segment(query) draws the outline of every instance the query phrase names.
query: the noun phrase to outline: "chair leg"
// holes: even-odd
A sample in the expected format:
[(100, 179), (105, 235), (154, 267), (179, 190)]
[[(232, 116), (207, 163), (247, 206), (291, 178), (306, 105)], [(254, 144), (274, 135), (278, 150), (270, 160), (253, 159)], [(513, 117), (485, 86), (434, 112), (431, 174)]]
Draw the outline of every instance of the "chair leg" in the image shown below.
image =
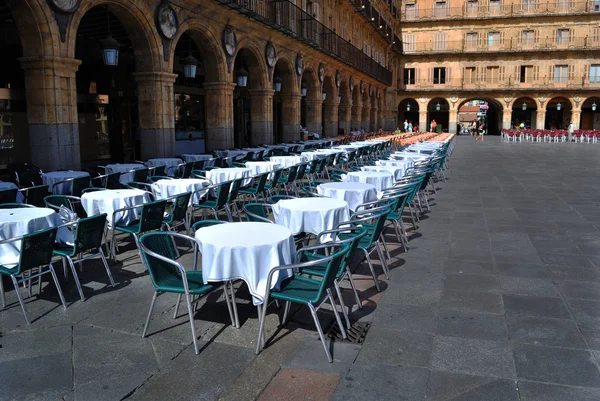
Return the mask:
[(281, 326), (285, 326), (286, 325), (290, 309), (291, 306), (291, 302), (287, 301), (286, 302), (284, 309), (284, 313)]
[(156, 290), (153, 295), (151, 303), (147, 317), (142, 334), (142, 338), (146, 337), (147, 330), (150, 320), (151, 316), (155, 303), (158, 293)]
[(379, 292), (381, 291), (379, 283), (379, 281), (376, 274), (375, 273), (373, 265), (368, 252), (364, 248), (363, 251), (365, 254), (370, 270), (372, 274), (373, 279), (377, 290)]
[(316, 311), (313, 306), (312, 304), (308, 304), (309, 307), (316, 327), (321, 341), (323, 345), (326, 354), (329, 362), (333, 362), (333, 360), (328, 348), (324, 334), (319, 321), (318, 318)]
[(182, 295), (183, 294), (178, 294), (177, 301), (174, 310), (173, 319), (176, 319), (177, 317), (178, 309), (181, 301)]
[(334, 284), (337, 295), (340, 302), (340, 306), (346, 323), (346, 327), (349, 328), (351, 327), (351, 323), (350, 323), (348, 311), (345, 304), (344, 299), (343, 301), (341, 290), (337, 281), (335, 281)]
[[(347, 337), (346, 332), (338, 311), (334, 300), (330, 288), (328, 288), (327, 291), (329, 303), (331, 304), (333, 312), (335, 316), (337, 324), (340, 330), (343, 339), (347, 339)], [(341, 295), (340, 297), (340, 302), (343, 303), (341, 299)], [(348, 323), (348, 327), (350, 327), (349, 324), (349, 320)], [(341, 310), (344, 310), (343, 306)]]
[(356, 287), (352, 276), (352, 272), (348, 266), (346, 267), (347, 271), (347, 276), (354, 294), (355, 300), (357, 305), (359, 309), (362, 309), (362, 304)]
[(188, 310), (188, 313), (190, 321), (190, 325), (191, 329), (193, 342), (195, 351), (195, 354), (198, 355), (199, 353), (195, 329), (194, 318), (194, 316), (189, 293), (185, 293)]
[(384, 272), (387, 280), (389, 280), (389, 272), (382, 247), (378, 240), (375, 243), (375, 248), (377, 252)]
[(111, 282), (111, 287), (115, 287), (116, 284), (115, 283), (111, 272), (109, 267), (105, 256), (103, 251), (101, 247), (100, 246), (99, 251), (100, 255), (106, 271), (109, 278), (110, 284)]
[(390, 254), (388, 249), (387, 242), (386, 242), (384, 234), (382, 233), (380, 236), (381, 239), (383, 244), (383, 247), (385, 251), (389, 262), (391, 263), (392, 261), (391, 254)]
[(17, 294), (26, 322), (29, 326), (30, 322), (27, 312), (18, 283), (15, 277), (11, 275), (11, 279), (12, 279), (16, 294)]
[(74, 264), (71, 258), (67, 256), (67, 259), (71, 268), (72, 273), (81, 299), (81, 301), (85, 301), (85, 299), (77, 272)]
[(50, 262), (49, 267), (49, 269), (53, 278), (55, 284), (62, 304), (65, 309), (67, 308), (66, 302), (60, 285), (55, 271), (53, 266)]
[(6, 302), (4, 289), (3, 282), (3, 277), (4, 276), (0, 275), (0, 297), (2, 304), (2, 306), (3, 310), (6, 306)]

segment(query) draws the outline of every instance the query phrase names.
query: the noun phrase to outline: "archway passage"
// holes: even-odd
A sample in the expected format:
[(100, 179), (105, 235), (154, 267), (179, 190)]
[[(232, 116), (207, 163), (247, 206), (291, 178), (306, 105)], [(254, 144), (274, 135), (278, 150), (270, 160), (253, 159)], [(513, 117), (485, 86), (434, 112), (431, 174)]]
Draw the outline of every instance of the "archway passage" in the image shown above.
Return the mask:
[(404, 131), (404, 120), (413, 127), (419, 124), (419, 104), (415, 99), (409, 98), (401, 101), (398, 106), (398, 128)]
[(304, 131), (303, 134), (306, 136), (311, 136), (315, 133), (320, 135), (322, 132), (322, 99), (321, 86), (314, 70), (310, 69), (304, 71), (301, 83), (301, 92), (302, 96), (301, 103), (301, 125)]
[(279, 59), (275, 65), (273, 77), (273, 85), (275, 92), (273, 99), (273, 143), (281, 143), (285, 137), (290, 137), (284, 134), (287, 132), (292, 132), (299, 129), (298, 125), (300, 117), (296, 105), (297, 100), (290, 96), (297, 92), (293, 66), (287, 59)]
[(545, 129), (567, 129), (571, 121), (571, 109), (572, 111), (571, 102), (567, 98), (561, 97), (557, 97), (550, 100), (546, 108), (545, 123)]
[(594, 129), (596, 130), (600, 129), (600, 97), (592, 97), (585, 100), (586, 101), (582, 104), (581, 113), (581, 117), (580, 121), (579, 128), (587, 130)]
[[(92, 8), (83, 16), (77, 31), (75, 58), (81, 60), (76, 80), (77, 91), (80, 149), (82, 163), (96, 166), (99, 161), (110, 159), (117, 162), (136, 159), (140, 152), (139, 138), (135, 138), (139, 127), (138, 106), (135, 81), (132, 74), (136, 71), (136, 62), (132, 43), (126, 29), (106, 4)], [(104, 47), (102, 42), (109, 34), (120, 44), (116, 65), (106, 65), (104, 58)]]
[(498, 101), (488, 98), (481, 99), (467, 100), (460, 105), (458, 109), (457, 134), (463, 134), (472, 133), (471, 128), (474, 122), (480, 126), (483, 122), (485, 126), (486, 135), (500, 135), (502, 127), (502, 106)]
[(537, 105), (535, 101), (531, 98), (526, 97), (522, 97), (515, 100), (512, 107), (511, 122), (511, 128), (516, 128), (522, 125), (528, 129), (532, 128), (536, 128), (537, 109)]
[(437, 132), (448, 131), (449, 127), (449, 103), (445, 99), (441, 98), (434, 98), (429, 102), (428, 106), (427, 127), (419, 127), (419, 131), (423, 132), (432, 130), (432, 124), (435, 119), (436, 129)]

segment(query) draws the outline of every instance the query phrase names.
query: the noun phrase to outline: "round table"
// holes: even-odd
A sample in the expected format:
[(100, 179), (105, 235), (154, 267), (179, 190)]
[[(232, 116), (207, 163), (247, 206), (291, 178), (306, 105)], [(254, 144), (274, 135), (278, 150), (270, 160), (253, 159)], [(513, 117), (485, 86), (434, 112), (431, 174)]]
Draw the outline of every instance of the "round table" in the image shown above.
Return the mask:
[(379, 172), (361, 171), (359, 172), (351, 172), (346, 175), (345, 181), (350, 182), (359, 182), (366, 183), (374, 185), (377, 191), (379, 192), (386, 188), (391, 188), (394, 184), (394, 177), (391, 173), (387, 172)]
[[(295, 245), (292, 233), (289, 229), (274, 224), (255, 222), (242, 222), (238, 223), (220, 224), (196, 230), (195, 237), (199, 245), (199, 250), (202, 256), (202, 274), (205, 285), (209, 282), (219, 282), (240, 279), (245, 281), (253, 298), (254, 305), (259, 305), (263, 303), (266, 292), (267, 278), (272, 268), (293, 263), (295, 251)], [(282, 280), (293, 274), (291, 270), (280, 270), (274, 274), (272, 288), (276, 288)]]
[(90, 177), (89, 173), (82, 171), (56, 171), (54, 172), (42, 173), (42, 179), (43, 185), (49, 185), (49, 191), (55, 194), (69, 194), (71, 191), (71, 182), (64, 183), (54, 187), (53, 186), (57, 183), (61, 181), (73, 178), (84, 177)]
[(86, 193), (82, 195), (81, 200), (82, 205), (88, 216), (104, 213), (106, 213), (109, 224), (113, 224), (126, 225), (137, 219), (141, 209), (129, 210), (122, 212), (116, 214), (116, 221), (112, 221), (114, 211), (123, 208), (143, 204), (149, 202), (150, 198), (147, 192), (137, 189), (124, 189), (122, 190), (105, 190)]
[(322, 159), (327, 157), (329, 155), (325, 153), (320, 153), (315, 151), (313, 152), (303, 152), (300, 154), (308, 160), (306, 161), (312, 161), (316, 159)]
[[(218, 184), (222, 182), (230, 181), (241, 178), (247, 178), (251, 176), (252, 170), (248, 168), (234, 167), (230, 168), (220, 168), (209, 170), (206, 174), (206, 178), (214, 184)], [(251, 184), (251, 180), (245, 180), (244, 185), (248, 185)]]
[(214, 164), (214, 158), (212, 155), (206, 154), (183, 154), (182, 157), (183, 159), (186, 163), (198, 161), (205, 161), (205, 166), (213, 166)]
[(273, 156), (268, 159), (272, 162), (280, 164), (282, 168), (287, 168), (296, 165), (300, 164), (308, 160), (305, 156)]
[(216, 150), (215, 153), (218, 157), (226, 158), (229, 157), (234, 159), (235, 160), (239, 157), (243, 158), (244, 157), (245, 157), (248, 152), (243, 150)]
[(289, 228), (293, 234), (306, 233), (311, 233), (317, 235), (322, 231), (329, 230), (336, 228), (338, 224), (349, 220), (350, 216), (349, 207), (347, 202), (343, 200), (327, 198), (299, 198), (282, 200), (273, 205), (273, 209), (275, 220), (277, 224)]
[(405, 169), (401, 166), (391, 166), (365, 166), (361, 167), (361, 170), (367, 172), (387, 172), (393, 175), (394, 181), (399, 180), (404, 175)]
[[(54, 210), (47, 208), (17, 208), (15, 209), (0, 209), (0, 241), (6, 240), (61, 225), (62, 222), (59, 216)], [(16, 265), (19, 260), (21, 241), (14, 242), (0, 245), (0, 265)], [(62, 227), (57, 234), (56, 242), (73, 245), (73, 236), (68, 229)]]
[(381, 166), (388, 166), (401, 167), (405, 171), (409, 168), (414, 166), (414, 162), (411, 160), (378, 160), (377, 162), (376, 160), (376, 165)]
[(251, 176), (255, 176), (261, 174), (274, 171), (281, 168), (281, 164), (270, 161), (256, 161), (252, 162), (245, 162), (246, 167), (251, 170)]
[[(0, 190), (13, 189), (18, 189), (17, 185), (11, 182), (6, 182), (0, 181)], [(22, 203), (24, 199), (24, 195), (20, 192), (17, 192), (16, 200), (18, 203)]]
[(260, 157), (264, 156), (264, 154), (270, 149), (266, 148), (243, 148), (242, 150), (246, 151), (247, 152), (253, 152), (253, 160), (255, 160), (259, 158)]
[(106, 165), (105, 169), (107, 174), (118, 172), (122, 173), (121, 174), (120, 179), (120, 183), (125, 184), (129, 182), (133, 181), (133, 173), (127, 173), (132, 170), (141, 169), (145, 168), (144, 164), (134, 163), (129, 163), (127, 164), (110, 164)]
[(356, 207), (360, 204), (377, 200), (377, 192), (374, 185), (365, 183), (349, 182), (333, 182), (321, 184), (317, 188), (318, 193), (326, 197), (338, 199), (346, 201), (348, 203), (350, 210), (356, 210)]
[(203, 179), (187, 178), (189, 179), (165, 179), (159, 180), (152, 184), (152, 189), (156, 199), (164, 199), (188, 192), (192, 192), (193, 196), (190, 202), (198, 203), (203, 196), (208, 192), (208, 189), (204, 190), (204, 188), (210, 186), (210, 181)]
[(154, 167), (163, 166), (164, 164), (166, 173), (170, 176), (174, 176), (176, 171), (179, 169), (178, 165), (183, 164), (183, 160), (178, 158), (156, 158), (150, 159), (144, 164), (149, 168)]

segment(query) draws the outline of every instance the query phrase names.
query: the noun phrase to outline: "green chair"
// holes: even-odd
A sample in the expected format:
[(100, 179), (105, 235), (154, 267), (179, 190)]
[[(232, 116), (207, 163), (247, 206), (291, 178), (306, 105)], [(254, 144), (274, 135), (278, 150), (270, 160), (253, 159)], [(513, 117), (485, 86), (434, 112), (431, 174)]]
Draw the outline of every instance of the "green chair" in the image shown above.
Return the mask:
[(275, 224), (268, 217), (271, 212), (272, 214), (272, 205), (265, 203), (249, 203), (243, 206), (243, 210), (249, 222), (262, 222)]
[(58, 187), (68, 184), (69, 185), (69, 189), (65, 195), (80, 197), (84, 189), (88, 188), (90, 185), (90, 176), (81, 176), (67, 179), (57, 182), (52, 186), (52, 193), (54, 194), (61, 195), (58, 193), (56, 193)]
[(166, 167), (165, 165), (160, 165), (155, 167), (149, 168), (149, 176), (150, 178), (156, 176), (167, 176)]
[(230, 222), (220, 220), (216, 220), (206, 219), (207, 220), (202, 220), (197, 222), (192, 225), (192, 228), (193, 232), (194, 232), (202, 228), (211, 226), (219, 224), (227, 224)]
[(231, 216), (235, 211), (235, 215), (241, 220), (241, 216), (239, 208), (237, 202), (237, 200), (244, 178), (240, 178), (232, 181), (231, 187), (228, 199), (226, 206), (229, 210)]
[(305, 193), (306, 197), (322, 197), (318, 192), (316, 188), (317, 187), (310, 186), (306, 186), (306, 185), (302, 187), (302, 191)]
[(147, 182), (148, 178), (149, 172), (148, 168), (142, 168), (138, 169), (134, 169), (129, 171), (128, 173), (131, 173), (133, 176), (132, 182), (139, 182), (143, 183)]
[[(0, 265), (0, 275), (6, 275), (10, 276), (27, 324), (31, 324), (28, 315), (19, 286), (20, 283), (28, 281), (31, 289), (31, 280), (48, 273), (51, 273), (59, 295), (63, 307), (66, 308), (66, 303), (52, 263), (53, 251), (58, 228), (54, 227), (53, 228), (2, 241), (1, 240), (0, 245), (6, 245), (10, 244), (18, 248), (17, 242), (21, 241), (19, 261), (16, 266), (8, 267), (10, 266)], [(4, 308), (6, 305), (4, 291), (1, 276), (0, 278), (0, 296)], [(48, 270), (42, 270), (44, 266), (48, 266)], [(37, 273), (33, 273), (32, 270), (38, 268)]]
[[(279, 180), (279, 184), (283, 184), (286, 195), (289, 195), (289, 189), (292, 189), (296, 192), (294, 182), (296, 179), (297, 174), (299, 166), (295, 165), (287, 169), (287, 174), (284, 174)], [(288, 187), (289, 184), (289, 188)]]
[[(139, 236), (144, 233), (161, 229), (163, 225), (163, 219), (167, 203), (167, 200), (161, 200), (114, 210), (112, 217), (113, 227), (111, 241), (111, 256), (112, 260), (116, 260), (117, 245), (115, 240), (116, 232), (126, 233), (132, 235), (139, 250)], [(141, 209), (139, 218), (127, 225), (119, 225), (117, 215), (127, 211)]]
[[(102, 248), (102, 244), (105, 231), (107, 215), (105, 213), (90, 217), (79, 219), (76, 224), (74, 239), (74, 246), (58, 246), (53, 250), (54, 255), (62, 257), (66, 271), (66, 264), (65, 259), (69, 263), (81, 300), (85, 302), (85, 299), (74, 262), (79, 263), (82, 268), (82, 261), (100, 256), (112, 287), (116, 286), (114, 281)], [(83, 257), (82, 254), (90, 252), (88, 256)]]
[(20, 192), (22, 192), (24, 196), (24, 203), (38, 207), (45, 207), (44, 201), (44, 197), (48, 196), (48, 191), (49, 187), (46, 185), (40, 185), (42, 186), (37, 186), (21, 189)]
[(120, 172), (111, 173), (97, 176), (91, 179), (92, 186), (96, 188), (113, 189), (120, 189), (122, 186), (120, 182), (120, 178), (121, 174)]
[(163, 223), (170, 232), (173, 228), (183, 224), (186, 228), (186, 232), (189, 232), (189, 210), (190, 200), (192, 193), (190, 192), (187, 192), (165, 199), (169, 202), (168, 207), (168, 212), (167, 216), (163, 218)]
[(266, 191), (266, 186), (268, 178), (270, 173), (269, 172), (258, 175), (256, 183), (257, 184), (252, 187), (238, 190), (240, 194), (250, 195), (254, 198), (255, 202), (258, 202), (258, 194), (262, 195), (263, 199), (266, 199), (265, 193)]
[(279, 179), (280, 179), (283, 172), (283, 169), (279, 169), (274, 171), (271, 173), (270, 183), (266, 184), (265, 187), (266, 192), (271, 196), (273, 195), (273, 191), (278, 192), (277, 188), (278, 186)]
[(8, 189), (0, 190), (0, 203), (4, 204), (5, 203), (16, 203), (17, 196), (18, 192), (18, 189), (14, 188), (10, 189)]
[(269, 201), (274, 204), (280, 201), (280, 200), (295, 199), (296, 199), (296, 197), (287, 195), (274, 195), (269, 198)]
[[(176, 260), (176, 251), (173, 245), (175, 238), (186, 241), (192, 245), (196, 255), (197, 249), (197, 242), (192, 238), (181, 234), (169, 232), (156, 232), (143, 235), (139, 241), (139, 247), (142, 260), (148, 271), (155, 289), (143, 331), (142, 337), (146, 337), (148, 327), (157, 296), (163, 293), (173, 293), (178, 294), (178, 300), (175, 307), (175, 318), (177, 313), (182, 294), (185, 296), (195, 353), (199, 353), (195, 330), (193, 303), (192, 297), (201, 297), (211, 292), (217, 288), (215, 285), (205, 284), (202, 275), (202, 271), (196, 269), (196, 259), (194, 259), (193, 270), (186, 270), (184, 266)], [(233, 324), (234, 320), (231, 307), (229, 295), (225, 286), (223, 286), (230, 315)]]
[[(333, 299), (331, 292), (339, 266), (350, 248), (349, 244), (329, 243), (325, 245), (300, 249), (296, 255), (295, 264), (276, 267), (270, 270), (267, 281), (266, 288), (271, 288), (274, 274), (282, 270), (300, 270), (309, 268), (316, 265), (324, 265), (322, 280), (316, 280), (296, 274), (282, 282), (277, 290), (266, 291), (264, 302), (261, 308), (261, 316), (259, 320), (259, 330), (256, 348), (256, 355), (265, 346), (264, 331), (264, 323), (270, 298), (286, 303), (284, 311), (283, 324), (285, 324), (288, 316), (291, 303), (308, 306), (309, 308), (329, 362), (333, 361), (327, 345), (323, 331), (316, 313), (327, 300), (331, 303), (337, 323), (344, 336), (345, 331)], [(317, 257), (319, 251), (327, 251), (329, 256)], [(306, 261), (306, 253), (310, 253), (312, 260)]]
[(51, 208), (57, 212), (61, 212), (61, 206), (72, 212), (76, 214), (80, 218), (87, 217), (87, 214), (81, 203), (81, 198), (67, 195), (49, 195), (44, 198), (44, 203), (47, 208)]
[(190, 178), (191, 173), (194, 169), (194, 162), (191, 162), (187, 163), (181, 164), (177, 166), (179, 170), (176, 172), (175, 176), (178, 178)]
[(217, 220), (219, 219), (218, 214), (219, 210), (225, 210), (227, 214), (229, 222), (234, 221), (229, 210), (226, 206), (229, 198), (229, 194), (231, 186), (231, 181), (227, 182), (224, 182), (216, 186), (209, 187), (209, 189), (216, 189), (217, 193), (216, 199), (212, 199), (200, 200), (197, 204), (196, 201), (193, 205), (194, 210), (197, 209), (203, 210), (210, 209), (213, 211), (214, 215)]

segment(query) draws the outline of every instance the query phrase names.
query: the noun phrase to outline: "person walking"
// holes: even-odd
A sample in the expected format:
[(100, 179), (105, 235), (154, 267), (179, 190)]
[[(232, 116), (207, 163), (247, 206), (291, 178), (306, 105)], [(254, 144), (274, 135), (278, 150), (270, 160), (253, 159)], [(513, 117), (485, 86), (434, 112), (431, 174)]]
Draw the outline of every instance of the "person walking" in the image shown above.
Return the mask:
[(407, 119), (405, 119), (403, 124), (403, 128), (404, 132), (408, 132), (408, 123)]
[(412, 121), (409, 121), (407, 127), (407, 132), (412, 132), (413, 128)]
[(431, 123), (431, 132), (436, 132), (437, 124), (437, 123), (434, 118)]
[(473, 120), (470, 131), (472, 136), (475, 136), (477, 133), (477, 120)]
[(478, 129), (478, 136), (477, 136), (475, 141), (479, 140), (480, 138), (483, 143), (484, 139), (485, 131), (486, 127), (485, 122), (481, 122)]

